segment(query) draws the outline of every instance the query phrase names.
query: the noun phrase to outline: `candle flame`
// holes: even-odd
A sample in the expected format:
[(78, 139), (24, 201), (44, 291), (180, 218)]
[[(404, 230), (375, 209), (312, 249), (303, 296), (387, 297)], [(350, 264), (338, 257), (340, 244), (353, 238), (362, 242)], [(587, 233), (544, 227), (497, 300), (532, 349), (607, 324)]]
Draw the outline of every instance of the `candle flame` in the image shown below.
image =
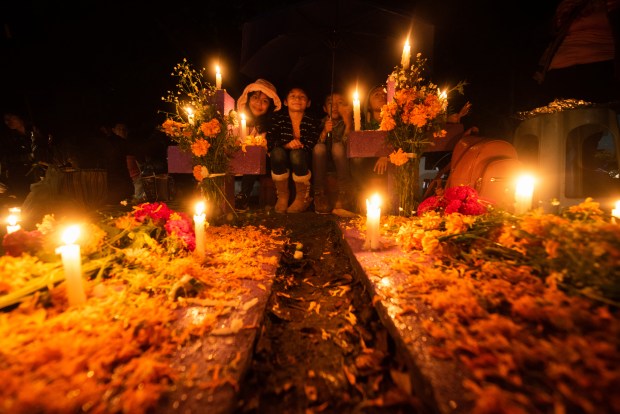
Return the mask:
[(8, 225), (13, 226), (17, 225), (19, 219), (18, 215), (14, 214), (10, 214), (7, 218), (6, 222), (7, 220)]
[(375, 193), (370, 197), (371, 198), (366, 200), (367, 208), (368, 209), (370, 209), (375, 210), (380, 208), (382, 200), (379, 194)]
[(66, 229), (65, 230), (62, 235), (62, 240), (65, 244), (69, 245), (70, 244), (74, 244), (75, 242), (78, 238), (80, 234), (80, 227), (77, 225), (73, 225), (71, 226), (70, 226)]
[(216, 74), (219, 74), (217, 75), (221, 74), (220, 71), (220, 66), (218, 65), (216, 65)]
[(359, 95), (357, 90), (356, 90), (353, 95), (353, 97), (354, 101), (360, 100), (359, 99)]
[(520, 195), (523, 196), (531, 196), (534, 186), (536, 180), (535, 180), (534, 176), (530, 175), (523, 175), (518, 178), (516, 184), (516, 189), (515, 193), (518, 197)]
[(13, 207), (9, 208), (9, 214), (14, 214), (19, 215), (21, 212), (21, 208), (19, 207)]
[(245, 121), (246, 119), (245, 115), (246, 114), (242, 113), (240, 115), (242, 121)]
[(201, 215), (204, 213), (205, 209), (205, 203), (202, 201), (200, 201), (196, 203), (195, 208), (195, 214), (197, 215)]
[(620, 211), (620, 200), (617, 200), (615, 204), (615, 209), (618, 211)]
[(188, 115), (191, 115), (189, 116), (193, 115), (193, 109), (190, 107), (186, 107), (185, 109)]

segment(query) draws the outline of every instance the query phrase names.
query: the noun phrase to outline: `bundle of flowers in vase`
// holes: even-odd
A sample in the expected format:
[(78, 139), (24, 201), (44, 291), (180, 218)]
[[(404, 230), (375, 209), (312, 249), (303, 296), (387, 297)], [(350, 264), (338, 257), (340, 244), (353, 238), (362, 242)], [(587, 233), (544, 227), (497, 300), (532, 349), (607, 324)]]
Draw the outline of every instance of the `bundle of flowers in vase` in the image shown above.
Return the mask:
[(394, 84), (394, 94), (393, 99), (383, 106), (381, 113), (381, 122), (380, 129), (388, 132), (387, 143), (394, 148), (394, 152), (389, 156), (390, 161), (397, 166), (396, 173), (396, 180), (399, 203), (399, 211), (406, 216), (413, 215), (420, 201), (419, 167), (421, 154), (432, 144), (435, 138), (445, 137), (446, 131), (441, 127), (446, 123), (447, 109), (447, 95), (454, 90), (458, 90), (462, 93), (464, 83), (460, 83), (450, 90), (441, 91), (438, 86), (425, 77), (426, 66), (426, 60), (418, 53), (413, 63), (403, 62), (392, 72), (388, 82)]
[(239, 123), (237, 113), (231, 110), (228, 114), (221, 113), (216, 105), (216, 88), (206, 80), (207, 75), (206, 69), (196, 70), (185, 58), (182, 63), (177, 64), (174, 68), (172, 76), (177, 78), (176, 91), (168, 91), (167, 95), (162, 100), (173, 105), (171, 112), (165, 112), (166, 119), (161, 126), (161, 130), (179, 145), (181, 150), (191, 153), (193, 162), (193, 175), (197, 181), (203, 196), (214, 201), (218, 206), (220, 201), (225, 200), (223, 189), (224, 177), (228, 169), (229, 162), (235, 151), (239, 148), (237, 127)]

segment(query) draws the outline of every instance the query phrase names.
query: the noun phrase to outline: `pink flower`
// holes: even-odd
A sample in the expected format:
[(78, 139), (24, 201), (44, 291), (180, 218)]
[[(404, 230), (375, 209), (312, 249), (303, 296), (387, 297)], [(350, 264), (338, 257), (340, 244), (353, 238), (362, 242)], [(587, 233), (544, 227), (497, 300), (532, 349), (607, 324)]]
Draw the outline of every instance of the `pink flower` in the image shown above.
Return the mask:
[(421, 216), (427, 212), (434, 211), (439, 212), (443, 212), (444, 214), (459, 213), (467, 215), (479, 215), (487, 212), (485, 205), (480, 202), (478, 194), (476, 190), (467, 186), (458, 186), (446, 189), (443, 196), (431, 196), (420, 203), (417, 212), (418, 216)]
[(2, 245), (7, 255), (17, 257), (25, 253), (34, 254), (38, 250), (42, 248), (43, 242), (43, 236), (41, 232), (37, 230), (31, 231), (21, 229), (12, 233), (6, 234), (3, 239)]

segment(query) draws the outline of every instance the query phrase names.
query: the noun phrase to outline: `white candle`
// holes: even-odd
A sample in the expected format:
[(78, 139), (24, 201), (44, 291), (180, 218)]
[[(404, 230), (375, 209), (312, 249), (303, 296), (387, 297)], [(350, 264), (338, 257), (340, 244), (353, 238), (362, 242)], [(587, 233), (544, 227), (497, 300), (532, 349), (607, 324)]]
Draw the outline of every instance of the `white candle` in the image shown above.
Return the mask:
[(515, 214), (523, 214), (530, 210), (532, 206), (532, 200), (535, 180), (534, 177), (527, 175), (518, 178), (516, 186), (515, 195)]
[(195, 232), (196, 244), (195, 251), (199, 258), (204, 258), (205, 254), (205, 243), (206, 239), (205, 226), (205, 205), (203, 201), (196, 203), (195, 210), (194, 220), (195, 226)]
[(407, 40), (404, 45), (402, 57), (401, 62), (403, 69), (407, 69), (409, 67), (410, 63), (410, 47), (409, 40)]
[(188, 121), (190, 125), (194, 125), (195, 121), (195, 117), (193, 109), (191, 107), (187, 107), (186, 110), (186, 111), (188, 115)]
[(221, 74), (219, 65), (217, 65), (216, 68), (216, 89), (219, 90), (221, 89), (222, 85), (222, 76)]
[(438, 93), (439, 99), (442, 105), (442, 110), (445, 112), (447, 109), (448, 102), (447, 99), (447, 94), (446, 90), (442, 90), (438, 88)]
[(616, 224), (616, 220), (620, 220), (620, 200), (617, 200), (615, 204), (615, 208), (611, 210), (612, 222)]
[(247, 126), (245, 114), (241, 113), (241, 119), (240, 130), (239, 134), (242, 141), (246, 141), (245, 140), (247, 136)]
[(10, 234), (21, 229), (21, 227), (18, 223), (20, 217), (16, 214), (10, 214), (7, 218), (7, 234)]
[(354, 130), (356, 131), (360, 131), (361, 129), (361, 123), (360, 102), (359, 95), (357, 89), (353, 95), (353, 104), (354, 126)]
[(56, 253), (61, 255), (64, 270), (67, 289), (67, 293), (70, 306), (76, 306), (82, 304), (86, 301), (86, 297), (83, 286), (81, 263), (80, 245), (75, 243), (80, 233), (79, 226), (75, 225), (67, 228), (63, 234), (62, 239), (65, 244), (56, 249)]
[(374, 250), (379, 248), (380, 220), (381, 208), (380, 210), (381, 199), (378, 194), (374, 194), (371, 198), (366, 200), (367, 210), (367, 219), (366, 224), (367, 230), (366, 237), (365, 248)]

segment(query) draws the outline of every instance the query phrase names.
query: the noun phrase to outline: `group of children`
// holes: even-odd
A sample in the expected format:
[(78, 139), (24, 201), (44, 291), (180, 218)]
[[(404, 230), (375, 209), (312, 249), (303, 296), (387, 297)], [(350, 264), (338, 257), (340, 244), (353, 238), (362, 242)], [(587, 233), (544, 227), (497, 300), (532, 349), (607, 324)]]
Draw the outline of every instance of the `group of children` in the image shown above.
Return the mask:
[[(297, 213), (307, 211), (314, 203), (314, 212), (321, 214), (333, 214), (343, 217), (355, 216), (357, 192), (380, 188), (385, 185), (385, 174), (387, 167), (387, 158), (347, 158), (346, 143), (353, 126), (353, 113), (351, 105), (341, 91), (330, 93), (323, 102), (324, 118), (316, 119), (307, 113), (311, 101), (307, 92), (302, 86), (289, 86), (281, 102), (274, 85), (263, 79), (259, 79), (247, 86), (237, 101), (237, 110), (246, 114), (246, 119), (249, 135), (262, 135), (267, 143), (269, 165), (277, 196), (275, 207), (276, 213)], [(377, 129), (379, 125), (381, 108), (388, 100), (383, 86), (377, 86), (370, 91), (367, 103), (363, 129)], [(235, 196), (235, 208), (239, 211), (247, 211), (251, 193), (258, 176), (246, 175), (241, 178), (241, 191)], [(328, 173), (332, 164), (335, 168), (338, 195), (332, 205), (328, 196)], [(291, 203), (289, 182), (292, 178), (295, 195)]]

